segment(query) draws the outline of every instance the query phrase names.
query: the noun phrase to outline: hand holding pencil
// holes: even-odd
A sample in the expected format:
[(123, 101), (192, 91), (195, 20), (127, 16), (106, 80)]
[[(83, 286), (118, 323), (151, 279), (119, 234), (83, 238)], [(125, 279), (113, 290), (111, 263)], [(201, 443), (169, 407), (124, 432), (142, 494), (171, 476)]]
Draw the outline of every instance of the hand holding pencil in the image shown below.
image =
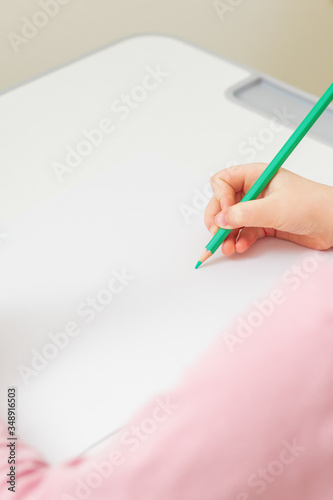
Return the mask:
[(205, 211), (205, 225), (213, 236), (220, 227), (233, 229), (222, 245), (222, 251), (224, 255), (229, 256), (235, 252), (240, 253), (244, 252), (259, 239), (268, 236), (272, 236), (293, 242), (306, 247), (321, 250), (325, 250), (333, 246), (333, 187), (317, 183), (304, 178), (284, 169), (280, 170), (256, 200), (239, 203), (268, 165), (261, 163), (234, 166), (223, 170), (215, 174), (211, 179), (213, 195)]
[[(318, 101), (284, 145), (248, 190), (244, 196), (240, 199), (240, 203), (256, 200), (269, 184), (284, 163), (316, 122), (331, 103), (333, 99), (333, 82), (328, 89)], [(195, 267), (196, 269), (212, 255), (226, 239), (231, 233), (231, 229), (223, 227), (217, 231), (207, 245)]]

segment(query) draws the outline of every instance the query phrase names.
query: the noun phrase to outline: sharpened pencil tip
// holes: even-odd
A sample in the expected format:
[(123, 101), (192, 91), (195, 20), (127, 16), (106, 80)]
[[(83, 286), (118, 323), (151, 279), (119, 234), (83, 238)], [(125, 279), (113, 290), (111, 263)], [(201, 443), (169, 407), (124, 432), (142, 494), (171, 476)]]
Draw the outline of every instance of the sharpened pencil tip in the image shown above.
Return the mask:
[(196, 269), (202, 265), (212, 254), (210, 250), (209, 252), (207, 249), (205, 249), (200, 258), (200, 259), (197, 264), (195, 268)]

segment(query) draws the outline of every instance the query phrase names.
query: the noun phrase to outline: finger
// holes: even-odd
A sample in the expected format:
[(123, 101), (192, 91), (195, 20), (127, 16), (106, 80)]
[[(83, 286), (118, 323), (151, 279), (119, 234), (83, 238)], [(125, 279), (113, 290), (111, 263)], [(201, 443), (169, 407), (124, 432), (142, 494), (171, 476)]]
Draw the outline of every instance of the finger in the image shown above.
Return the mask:
[(235, 203), (235, 198), (236, 194), (235, 190), (232, 185), (228, 183), (224, 177), (216, 175), (211, 177), (210, 181), (213, 192), (213, 196), (219, 201), (220, 205), (220, 210), (227, 208)]
[(245, 202), (241, 202), (229, 208), (224, 213), (219, 213), (215, 218), (215, 223), (220, 227), (228, 229), (247, 227), (268, 227), (277, 229), (281, 223), (279, 219), (280, 213), (274, 195), (269, 195), (268, 197), (256, 200)]
[(250, 248), (250, 246), (254, 244), (257, 240), (265, 237), (266, 235), (264, 228), (248, 227), (250, 228), (245, 228), (240, 231), (239, 237), (236, 243), (235, 248), (236, 253), (243, 253)]
[(215, 217), (221, 210), (220, 202), (213, 196), (209, 202), (206, 208), (204, 216), (204, 222), (206, 226), (212, 235), (216, 234), (215, 233), (219, 228), (219, 227), (215, 222)]
[(243, 197), (243, 193), (241, 192), (237, 192), (235, 196), (235, 204), (240, 202)]
[[(301, 245), (305, 247), (311, 248), (315, 248), (313, 238), (305, 236), (294, 234), (284, 231), (279, 231), (272, 228), (244, 228), (239, 232), (239, 237), (235, 244), (235, 251), (238, 253), (242, 253), (244, 252), (259, 239), (266, 237), (274, 237)], [(324, 246), (317, 249), (326, 249), (328, 246)]]
[(222, 248), (221, 249), (223, 254), (228, 257), (235, 253), (236, 247), (236, 241), (238, 234), (239, 230), (238, 229), (234, 230), (233, 230), (223, 242), (222, 244)]
[(235, 193), (239, 192), (246, 193), (266, 168), (267, 164), (261, 163), (256, 163), (254, 164), (248, 164), (233, 166), (220, 171), (215, 174), (211, 177), (211, 185), (214, 195), (219, 201), (226, 200), (222, 202), (227, 204), (223, 206), (231, 206), (234, 202)]

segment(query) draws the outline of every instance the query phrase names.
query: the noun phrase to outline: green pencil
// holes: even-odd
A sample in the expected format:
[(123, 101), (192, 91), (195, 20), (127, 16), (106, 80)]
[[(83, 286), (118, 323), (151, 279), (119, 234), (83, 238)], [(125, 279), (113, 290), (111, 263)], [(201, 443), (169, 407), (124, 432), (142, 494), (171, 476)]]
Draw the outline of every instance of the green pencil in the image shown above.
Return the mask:
[[(333, 82), (327, 90), (315, 105), (296, 130), (253, 185), (240, 202), (255, 200), (276, 174), (280, 168), (297, 146), (325, 110), (333, 100)], [(209, 242), (194, 269), (196, 269), (215, 252), (222, 243), (231, 232), (231, 230), (220, 228)]]

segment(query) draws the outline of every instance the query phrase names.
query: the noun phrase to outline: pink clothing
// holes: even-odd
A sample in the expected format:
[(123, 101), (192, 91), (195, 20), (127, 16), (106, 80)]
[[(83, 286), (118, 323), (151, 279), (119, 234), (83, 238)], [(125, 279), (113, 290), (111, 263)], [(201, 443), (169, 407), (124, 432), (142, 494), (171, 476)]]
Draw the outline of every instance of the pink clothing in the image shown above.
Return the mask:
[(261, 306), (267, 317), (263, 320), (250, 309), (241, 316), (251, 328), (238, 320), (192, 368), (173, 392), (150, 401), (109, 446), (92, 456), (49, 467), (34, 450), (18, 442), (18, 477), (15, 494), (8, 491), (5, 476), (8, 472), (6, 440), (7, 430), (4, 424), (1, 428), (0, 466), (0, 496), (2, 500), (71, 500), (75, 499), (114, 500), (250, 500), (333, 500), (333, 268), (326, 264), (302, 282), (296, 291), (284, 285), (273, 295), (277, 297), (274, 311), (263, 301)]

